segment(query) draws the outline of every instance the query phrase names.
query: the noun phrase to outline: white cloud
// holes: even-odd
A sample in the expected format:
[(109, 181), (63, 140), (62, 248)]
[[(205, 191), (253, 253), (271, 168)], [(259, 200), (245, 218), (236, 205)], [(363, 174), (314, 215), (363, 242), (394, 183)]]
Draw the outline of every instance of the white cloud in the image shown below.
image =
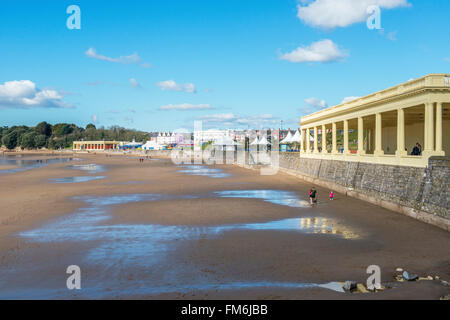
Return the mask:
[(131, 108), (127, 108), (126, 110), (124, 109), (111, 109), (107, 111), (106, 112), (106, 113), (113, 114), (128, 114), (133, 113), (134, 115), (137, 111), (135, 109)]
[(134, 78), (130, 78), (129, 82), (132, 87), (136, 88), (140, 88), (141, 86), (139, 82)]
[(141, 60), (143, 59), (136, 53), (126, 56), (121, 56), (117, 58), (114, 58), (98, 54), (94, 48), (89, 48), (85, 53), (88, 57), (96, 59), (115, 63), (126, 64), (139, 64), (139, 65), (144, 68), (148, 68), (152, 66), (148, 63)]
[(84, 85), (89, 86), (100, 86), (104, 84), (103, 81), (99, 80), (98, 81), (88, 82), (84, 83)]
[(205, 127), (216, 126), (226, 127), (231, 128), (245, 128), (249, 127), (253, 128), (270, 127), (278, 124), (278, 119), (271, 114), (264, 114), (258, 115), (244, 116), (236, 115), (232, 113), (224, 113), (220, 114), (207, 115), (196, 118), (203, 121)]
[(372, 5), (376, 5), (380, 7), (380, 9), (393, 9), (399, 7), (406, 7), (411, 5), (407, 0), (316, 0), (303, 5), (299, 4), (297, 7), (298, 11), (296, 16), (306, 24), (315, 27), (329, 29), (348, 26), (352, 24), (365, 21), (369, 15), (367, 12), (367, 8)]
[(355, 100), (361, 98), (357, 96), (349, 96), (351, 97), (346, 97), (342, 100), (341, 104), (342, 104)]
[(196, 92), (195, 85), (191, 83), (187, 83), (183, 85), (182, 86), (184, 91), (190, 93), (194, 93)]
[(306, 105), (298, 110), (303, 114), (306, 114), (315, 112), (317, 111), (328, 107), (328, 105), (325, 100), (318, 99), (314, 97), (312, 97), (304, 100)]
[(308, 46), (300, 47), (290, 53), (282, 54), (279, 59), (286, 60), (297, 63), (310, 62), (330, 62), (342, 59), (348, 55), (345, 51), (340, 50), (338, 46), (331, 40), (327, 39), (315, 42)]
[(29, 80), (22, 80), (18, 81), (10, 81), (0, 84), (0, 107), (9, 108), (32, 108), (30, 107), (39, 108), (72, 108), (73, 106), (63, 100), (63, 94), (53, 89), (45, 89), (41, 90), (37, 88), (35, 83)]
[(232, 113), (223, 113), (225, 114), (220, 114), (206, 115), (198, 118), (200, 119), (207, 122), (218, 122), (231, 121), (235, 121), (239, 118)]
[(305, 102), (308, 106), (321, 109), (327, 107), (327, 104), (324, 99), (320, 100), (316, 98), (313, 97), (305, 99)]
[(150, 68), (153, 66), (149, 63), (145, 62), (140, 65), (142, 68)]
[(177, 84), (174, 80), (166, 80), (168, 81), (157, 82), (159, 83), (155, 84), (163, 90), (172, 91), (181, 91), (191, 93), (195, 93), (196, 91), (195, 85), (192, 83), (181, 84)]
[(166, 105), (159, 108), (161, 110), (204, 110), (211, 109), (211, 105), (209, 104), (199, 104), (195, 105), (187, 103), (185, 103), (183, 104), (174, 105), (172, 104)]
[(395, 32), (390, 32), (387, 34), (387, 38), (392, 41), (396, 41), (397, 39), (397, 31), (393, 31)]
[(95, 113), (94, 116), (93, 114), (91, 118), (94, 123), (97, 123), (98, 121), (98, 117)]

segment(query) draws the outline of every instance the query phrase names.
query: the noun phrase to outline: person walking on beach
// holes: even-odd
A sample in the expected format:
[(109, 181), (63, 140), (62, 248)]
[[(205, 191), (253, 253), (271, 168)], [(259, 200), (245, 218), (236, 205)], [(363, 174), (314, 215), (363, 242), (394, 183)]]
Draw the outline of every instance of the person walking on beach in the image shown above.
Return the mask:
[(313, 186), (309, 191), (310, 203), (312, 205), (317, 202), (316, 199), (316, 194), (317, 192)]
[(332, 191), (330, 191), (329, 198), (330, 200), (334, 200), (334, 192)]

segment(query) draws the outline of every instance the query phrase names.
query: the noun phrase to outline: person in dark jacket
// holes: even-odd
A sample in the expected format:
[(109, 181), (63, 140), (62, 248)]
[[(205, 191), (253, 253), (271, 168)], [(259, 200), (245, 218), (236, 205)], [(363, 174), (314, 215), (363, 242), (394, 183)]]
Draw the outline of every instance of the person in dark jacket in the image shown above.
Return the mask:
[(421, 154), (421, 145), (418, 143), (417, 142), (413, 149), (411, 153), (411, 155), (416, 156), (420, 156)]
[(317, 202), (316, 198), (316, 194), (317, 192), (314, 187), (309, 190), (310, 204), (312, 205)]

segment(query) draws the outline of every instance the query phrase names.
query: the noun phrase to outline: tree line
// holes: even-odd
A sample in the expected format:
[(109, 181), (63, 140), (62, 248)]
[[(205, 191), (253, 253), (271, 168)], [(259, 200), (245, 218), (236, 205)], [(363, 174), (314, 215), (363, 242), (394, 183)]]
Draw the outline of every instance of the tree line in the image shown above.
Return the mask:
[(62, 149), (71, 148), (74, 141), (78, 141), (82, 140), (87, 141), (130, 141), (135, 140), (140, 142), (144, 142), (150, 139), (150, 133), (114, 126), (107, 128), (102, 127), (98, 128), (93, 124), (88, 124), (85, 128), (79, 127), (75, 124), (61, 123), (52, 125), (44, 121), (33, 127), (24, 126), (0, 127), (0, 141), (3, 146), (10, 150), (19, 147), (23, 149), (38, 149), (42, 148), (55, 149)]

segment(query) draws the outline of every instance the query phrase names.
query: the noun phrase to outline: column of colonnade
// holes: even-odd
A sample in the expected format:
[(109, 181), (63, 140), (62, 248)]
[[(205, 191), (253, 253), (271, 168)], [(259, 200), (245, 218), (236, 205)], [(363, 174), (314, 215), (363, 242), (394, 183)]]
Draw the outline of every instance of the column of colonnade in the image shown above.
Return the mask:
[[(442, 137), (443, 133), (442, 122), (442, 112), (443, 102), (441, 101), (435, 102), (437, 103), (429, 102), (425, 104), (424, 137), (424, 148), (423, 155), (427, 156), (434, 155), (439, 155), (443, 156), (445, 153), (442, 148)], [(436, 104), (436, 115), (434, 112), (435, 106)]]
[(314, 132), (314, 152), (316, 155), (319, 151), (318, 150), (318, 131), (317, 126), (314, 126), (313, 130)]
[(358, 117), (358, 149), (357, 153), (360, 155), (364, 155), (365, 154), (364, 145), (364, 128), (363, 119), (362, 117)]
[[(322, 143), (322, 149), (319, 153), (318, 144), (318, 134), (319, 126), (309, 127), (305, 129), (301, 129), (301, 146), (300, 151), (304, 153), (311, 153), (311, 130), (313, 130), (313, 135), (314, 139), (313, 144), (313, 153), (317, 154), (321, 153), (328, 154), (326, 136), (327, 132), (326, 125), (321, 125)], [(332, 134), (332, 149), (331, 153), (337, 153), (336, 132), (336, 123), (333, 121), (331, 130)]]
[(382, 148), (382, 116), (380, 112), (379, 112), (375, 114), (375, 146), (374, 155), (376, 156), (380, 156), (384, 155), (384, 151)]
[(337, 148), (337, 126), (336, 122), (333, 122), (332, 125), (332, 154), (336, 154), (338, 153)]
[(326, 134), (327, 136), (326, 129), (326, 125), (322, 125), (322, 152), (323, 154), (327, 154), (328, 153), (327, 149), (327, 145)]
[(442, 111), (443, 103), (441, 102), (437, 102), (436, 107), (436, 143), (435, 150), (438, 154), (443, 152), (442, 134), (443, 136), (442, 117)]
[(310, 153), (311, 149), (310, 148), (310, 130), (308, 127), (306, 130), (306, 152), (309, 153)]
[[(302, 137), (301, 148), (301, 153), (311, 153), (311, 130), (313, 130), (313, 154), (319, 154), (318, 143), (318, 130), (321, 129), (322, 135), (322, 147), (321, 154), (328, 154), (326, 137), (327, 131), (327, 126), (331, 124), (332, 141), (331, 154), (338, 154), (337, 145), (337, 122), (343, 122), (343, 155), (350, 155), (349, 144), (349, 120), (357, 118), (358, 142), (357, 155), (365, 155), (368, 150), (373, 150), (373, 156), (383, 156), (384, 152), (382, 144), (383, 139), (382, 124), (383, 119), (381, 111), (374, 114), (375, 118), (375, 131), (367, 129), (366, 140), (366, 147), (364, 144), (364, 119), (362, 116), (356, 117), (351, 117), (338, 121), (307, 127), (301, 130)], [(424, 104), (424, 148), (422, 154), (423, 156), (440, 155), (444, 155), (443, 146), (443, 121), (442, 117), (443, 101), (437, 102), (428, 102)], [(394, 110), (397, 112), (397, 147), (395, 153), (396, 157), (402, 157), (407, 156), (405, 141), (405, 110), (409, 107), (397, 107), (396, 109), (383, 111), (386, 112)], [(372, 133), (374, 136), (374, 146), (372, 146)], [(365, 115), (366, 118), (371, 115)]]
[(405, 110), (404, 108), (400, 108), (398, 109), (397, 110), (397, 145), (396, 156), (406, 156), (407, 154), (405, 143)]

